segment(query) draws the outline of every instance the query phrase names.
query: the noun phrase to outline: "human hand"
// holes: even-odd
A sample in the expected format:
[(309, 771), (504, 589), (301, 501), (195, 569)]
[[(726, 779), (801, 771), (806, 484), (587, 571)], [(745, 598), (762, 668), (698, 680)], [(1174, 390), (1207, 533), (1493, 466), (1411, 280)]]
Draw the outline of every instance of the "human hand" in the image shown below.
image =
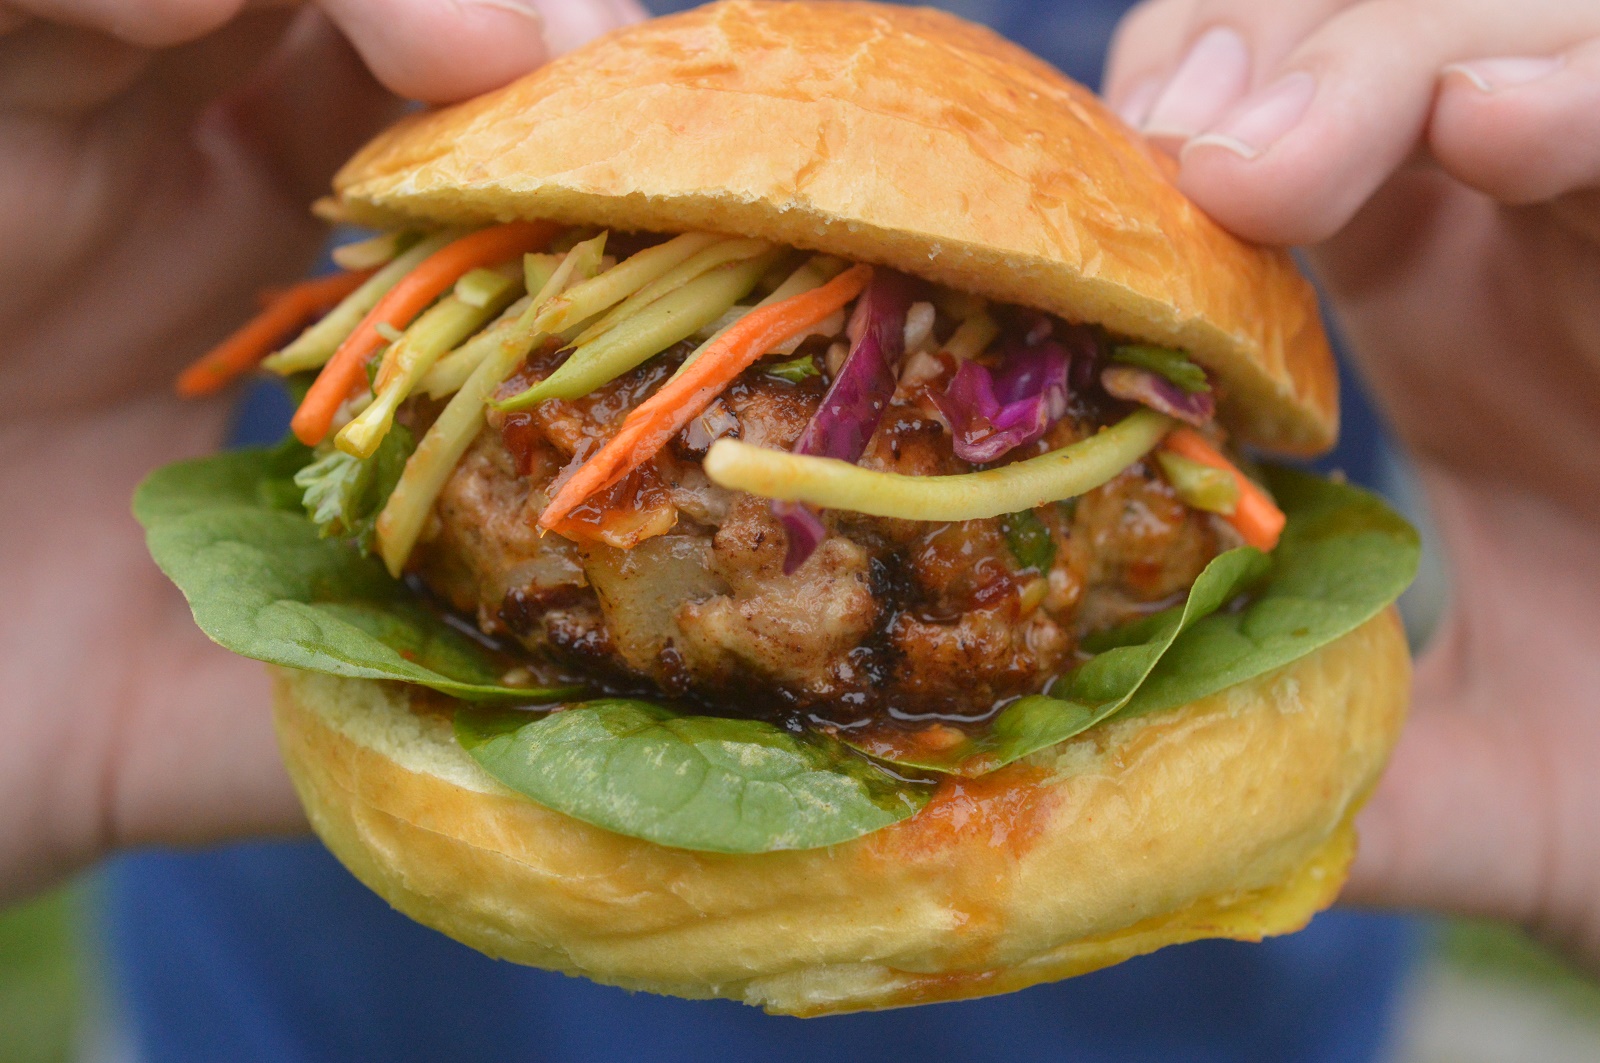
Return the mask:
[(1376, 397), (1418, 466), (1448, 553), (1453, 596), (1446, 620), (1418, 664), (1414, 711), (1388, 773), (1361, 819), (1362, 848), (1345, 897), (1356, 902), (1429, 908), (1518, 920), (1593, 967), (1600, 961), (1600, 651), (1600, 187), (1600, 5), (1582, 0), (1147, 0), (1123, 22), (1108, 70), (1107, 98), (1181, 162), (1179, 186), (1217, 219), (1247, 238), (1306, 246)]
[(0, 0), (0, 455), (0, 587), (0, 664), (7, 679), (0, 707), (0, 903), (46, 883), (117, 845), (200, 841), (239, 833), (303, 829), (303, 820), (276, 755), (262, 667), (210, 645), (146, 554), (127, 507), (134, 486), (152, 467), (217, 446), (227, 417), (224, 403), (178, 405), (170, 393), (176, 371), (250, 314), (254, 291), (301, 275), (325, 234), (306, 212), (338, 163), (399, 109), (399, 97), (445, 102), (496, 87), (582, 40), (643, 15), (633, 0), (325, 0), (316, 6), (240, 0)]

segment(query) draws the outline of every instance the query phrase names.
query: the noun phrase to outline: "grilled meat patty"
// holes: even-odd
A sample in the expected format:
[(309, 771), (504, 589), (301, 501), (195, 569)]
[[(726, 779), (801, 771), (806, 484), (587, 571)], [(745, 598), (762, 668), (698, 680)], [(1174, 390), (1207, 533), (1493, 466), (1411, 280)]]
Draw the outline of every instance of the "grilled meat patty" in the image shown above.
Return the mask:
[[(1141, 462), (1075, 502), (1039, 507), (1027, 524), (1033, 548), (1017, 550), (1015, 520), (999, 518), (952, 523), (898, 521), (846, 513), (825, 513), (830, 535), (795, 573), (783, 574), (787, 534), (764, 500), (719, 488), (705, 478), (698, 461), (714, 437), (730, 435), (764, 446), (791, 448), (818, 405), (823, 388), (817, 379), (795, 384), (751, 369), (649, 465), (574, 515), (571, 535), (539, 534), (534, 523), (563, 470), (594, 451), (626, 413), (672, 372), (676, 358), (658, 358), (580, 400), (544, 402), (532, 412), (495, 416), (448, 480), (412, 564), (422, 579), (455, 608), (475, 616), (482, 629), (564, 662), (756, 712), (799, 710), (843, 723), (879, 714), (981, 716), (1000, 700), (1037, 691), (1077, 662), (1081, 636), (1173, 603), (1227, 542), (1219, 522), (1180, 503), (1164, 480)], [(865, 466), (919, 476), (967, 471), (916, 388), (902, 388), (861, 462)], [(1076, 402), (1074, 411), (1018, 458), (1067, 445), (1111, 418)], [(507, 385), (518, 390), (549, 371), (555, 355), (547, 352)]]

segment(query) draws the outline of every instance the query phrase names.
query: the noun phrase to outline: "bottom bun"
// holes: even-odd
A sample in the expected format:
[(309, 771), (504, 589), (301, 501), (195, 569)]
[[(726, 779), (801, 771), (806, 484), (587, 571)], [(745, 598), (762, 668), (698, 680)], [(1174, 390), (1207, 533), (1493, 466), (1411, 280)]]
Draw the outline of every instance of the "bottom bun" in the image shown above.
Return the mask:
[(277, 669), (276, 719), (285, 761), (317, 834), (354, 874), (403, 913), (487, 954), (634, 989), (694, 998), (730, 997), (779, 1013), (817, 1015), (984, 996), (1087, 972), (1174, 943), (1213, 937), (1253, 940), (1298, 929), (1336, 897), (1355, 851), (1352, 815), (1375, 782), (1405, 716), (1410, 660), (1392, 609), (1309, 657), (1181, 708), (1107, 725), (978, 780), (947, 780), (927, 807), (913, 818), (846, 844), (815, 850), (738, 856), (678, 850), (611, 833), (539, 806), (493, 781), (456, 743), (446, 716), (413, 710), (404, 686)]

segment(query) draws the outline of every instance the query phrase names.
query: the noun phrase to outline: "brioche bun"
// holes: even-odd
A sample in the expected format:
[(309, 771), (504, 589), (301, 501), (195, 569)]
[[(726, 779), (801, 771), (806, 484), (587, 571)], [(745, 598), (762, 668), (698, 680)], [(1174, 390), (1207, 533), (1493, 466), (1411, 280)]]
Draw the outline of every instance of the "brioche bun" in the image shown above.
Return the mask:
[(948, 781), (921, 814), (849, 843), (815, 850), (734, 856), (673, 849), (610, 833), (537, 805), (493, 780), (456, 743), (447, 717), (414, 710), (405, 686), (276, 669), (276, 723), (286, 765), (317, 834), (356, 876), (400, 911), (487, 954), (633, 989), (694, 998), (729, 997), (785, 1014), (816, 1015), (977, 997), (1076, 975), (1172, 944), (1213, 936), (1249, 940), (1296, 930), (1335, 899), (1355, 850), (1351, 819), (1378, 775), (1403, 719), (1410, 661), (1396, 615), (1391, 609), (1307, 658), (1178, 709), (1115, 722), (978, 780)]
[(1016, 45), (946, 13), (865, 3), (753, 2), (734, 0), (618, 30), (494, 93), (403, 121), (359, 152), (335, 178), (338, 211), (351, 220), (389, 226), (410, 219), (471, 222), (536, 217), (630, 229), (735, 233), (896, 268), (952, 287), (1104, 326), (1126, 336), (1185, 349), (1224, 384), (1220, 418), (1245, 441), (1279, 452), (1310, 454), (1331, 446), (1337, 431), (1337, 379), (1313, 292), (1286, 253), (1245, 245), (1199, 211), (1171, 184), (1172, 166), (1085, 90)]
[[(841, 846), (804, 851), (728, 856), (668, 848), (608, 832), (545, 808), (495, 782), (455, 743), (447, 717), (420, 706), (405, 686), (276, 669), (276, 719), (286, 764), (316, 831), (354, 874), (405, 914), (491, 955), (659, 994), (736, 998), (781, 1014), (814, 1015), (989, 995), (1086, 972), (1166, 945), (1210, 936), (1252, 940), (1297, 929), (1335, 898), (1354, 852), (1353, 815), (1379, 774), (1404, 717), (1410, 658), (1392, 608), (1319, 651), (1276, 671), (1178, 709), (1113, 722), (977, 780), (948, 780), (919, 815)], [(1222, 419), (1244, 440), (1275, 450), (1310, 454), (1335, 439), (1337, 382), (1312, 291), (1285, 254), (1241, 244), (1200, 213), (1171, 184), (1171, 168), (1084, 89), (995, 35), (942, 13), (859, 3), (757, 3), (738, 0), (621, 30), (491, 95), (404, 121), (360, 152), (335, 179), (339, 215), (374, 224), (544, 217), (628, 229), (738, 233), (894, 267), (934, 281), (1190, 351), (1222, 381)]]

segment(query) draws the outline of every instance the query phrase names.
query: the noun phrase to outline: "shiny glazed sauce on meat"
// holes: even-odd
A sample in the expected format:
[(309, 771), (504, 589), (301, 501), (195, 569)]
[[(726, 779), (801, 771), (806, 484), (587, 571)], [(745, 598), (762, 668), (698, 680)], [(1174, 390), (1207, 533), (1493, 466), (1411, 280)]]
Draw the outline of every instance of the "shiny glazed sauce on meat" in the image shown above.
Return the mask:
[[(761, 446), (789, 449), (800, 436), (826, 389), (821, 375), (795, 383), (750, 368), (648, 464), (577, 508), (552, 534), (541, 534), (534, 521), (570, 470), (604, 444), (625, 416), (670, 377), (692, 345), (685, 342), (577, 400), (549, 400), (526, 412), (494, 415), (452, 475), (410, 564), (413, 578), (488, 637), (565, 672), (585, 674), (598, 690), (665, 696), (715, 715), (755, 715), (791, 726), (843, 730), (878, 743), (952, 743), (1014, 699), (1041, 690), (1085, 659), (1078, 649), (1083, 636), (1178, 602), (1203, 566), (1230, 543), (1215, 520), (1184, 505), (1161, 476), (1142, 462), (1078, 499), (1032, 510), (1033, 564), (1020, 560), (1005, 517), (952, 523), (895, 520), (839, 511), (823, 515), (830, 534), (793, 576), (782, 572), (788, 536), (765, 500), (716, 487), (698, 464), (713, 439), (728, 435)], [(938, 378), (901, 386), (860, 463), (865, 467), (923, 477), (968, 471), (926, 396)], [(1043, 438), (1006, 456), (1008, 462), (1064, 446), (1127, 414), (1128, 407), (1090, 388), (1074, 390), (1068, 412)], [(517, 393), (554, 371), (564, 354), (547, 346), (501, 387), (501, 394)], [(802, 349), (823, 364), (825, 344), (810, 340)]]

